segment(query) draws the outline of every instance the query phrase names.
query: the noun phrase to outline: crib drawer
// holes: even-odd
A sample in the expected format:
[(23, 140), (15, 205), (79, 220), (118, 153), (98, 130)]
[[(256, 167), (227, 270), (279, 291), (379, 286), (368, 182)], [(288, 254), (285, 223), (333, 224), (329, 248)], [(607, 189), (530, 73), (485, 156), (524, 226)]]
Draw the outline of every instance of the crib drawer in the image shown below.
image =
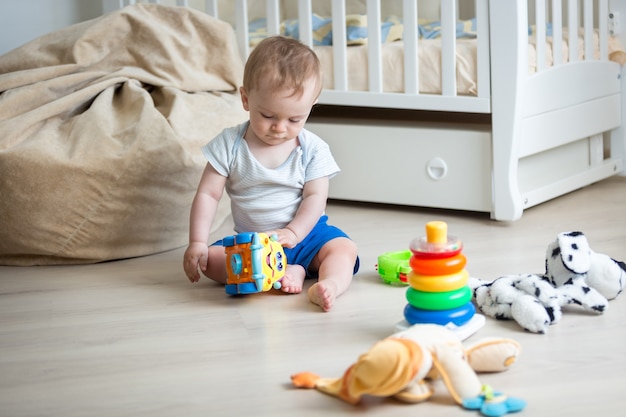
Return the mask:
[(407, 121), (369, 121), (350, 119), (324, 118), (313, 118), (307, 124), (307, 128), (321, 137), (329, 144), (342, 172), (330, 181), (330, 198), (346, 200), (489, 212), (491, 208), (491, 136), (488, 126), (472, 124), (415, 123)]

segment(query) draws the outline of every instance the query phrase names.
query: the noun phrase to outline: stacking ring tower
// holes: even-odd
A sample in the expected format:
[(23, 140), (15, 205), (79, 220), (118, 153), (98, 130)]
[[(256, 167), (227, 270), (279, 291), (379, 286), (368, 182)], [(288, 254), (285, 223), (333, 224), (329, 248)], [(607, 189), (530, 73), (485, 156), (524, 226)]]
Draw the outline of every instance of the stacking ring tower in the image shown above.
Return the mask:
[(462, 252), (463, 246), (461, 241), (453, 236), (449, 236), (447, 232), (447, 223), (440, 221), (433, 221), (426, 224), (426, 236), (414, 239), (410, 245), (411, 256), (409, 262), (411, 269), (408, 275), (409, 287), (406, 292), (406, 298), (408, 302), (404, 310), (404, 315), (407, 325), (422, 324), (437, 324), (454, 328), (471, 327), (470, 334), (483, 324), (485, 320), (473, 320), (476, 315), (476, 310), (471, 300), (472, 296), (471, 288), (467, 285), (469, 274), (465, 268), (467, 260)]

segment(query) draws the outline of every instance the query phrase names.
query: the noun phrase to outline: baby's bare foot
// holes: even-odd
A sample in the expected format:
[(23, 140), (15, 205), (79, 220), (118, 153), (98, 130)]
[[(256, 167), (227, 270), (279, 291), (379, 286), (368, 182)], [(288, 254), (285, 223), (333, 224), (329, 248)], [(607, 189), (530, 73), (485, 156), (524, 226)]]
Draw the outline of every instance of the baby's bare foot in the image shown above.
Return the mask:
[(325, 281), (318, 282), (312, 285), (309, 289), (308, 294), (310, 301), (319, 306), (325, 311), (329, 311), (332, 307), (337, 296), (337, 288), (335, 283), (329, 280), (323, 280)]
[(281, 291), (288, 293), (294, 294), (301, 293), (303, 288), (303, 284), (306, 274), (304, 268), (300, 265), (288, 265), (286, 272), (284, 276), (281, 281)]

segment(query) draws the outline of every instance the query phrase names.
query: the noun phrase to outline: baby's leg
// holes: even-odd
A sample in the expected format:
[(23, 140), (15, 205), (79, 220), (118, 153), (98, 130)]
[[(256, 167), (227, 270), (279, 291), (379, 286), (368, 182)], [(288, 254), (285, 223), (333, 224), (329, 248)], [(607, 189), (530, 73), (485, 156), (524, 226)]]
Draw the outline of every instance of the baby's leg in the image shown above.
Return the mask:
[(209, 246), (208, 251), (208, 260), (206, 270), (202, 270), (203, 274), (212, 280), (225, 285), (228, 277), (226, 267), (226, 255), (223, 246), (217, 245), (213, 246)]
[(308, 293), (309, 298), (313, 303), (318, 305), (325, 311), (329, 311), (332, 307), (337, 297), (346, 291), (352, 280), (357, 254), (357, 249), (355, 243), (348, 238), (340, 237), (331, 240), (324, 245), (319, 252), (314, 260), (313, 267), (317, 269), (319, 277), (318, 282), (314, 284), (309, 288)]
[(302, 292), (303, 284), (305, 277), (306, 273), (304, 269), (301, 265), (292, 265), (288, 264), (285, 274), (281, 281), (281, 291), (287, 293), (296, 294)]

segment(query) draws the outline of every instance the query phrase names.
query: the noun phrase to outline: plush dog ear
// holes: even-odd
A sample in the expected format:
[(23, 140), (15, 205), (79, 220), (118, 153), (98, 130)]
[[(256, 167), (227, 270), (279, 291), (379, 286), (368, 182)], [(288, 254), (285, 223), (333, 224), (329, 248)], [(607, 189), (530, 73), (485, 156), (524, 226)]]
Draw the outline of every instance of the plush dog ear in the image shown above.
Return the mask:
[(587, 240), (584, 234), (578, 231), (560, 233), (557, 238), (558, 245), (560, 250), (560, 254), (562, 262), (566, 269), (577, 274), (583, 274), (588, 272), (591, 266), (591, 251)]
[(554, 286), (559, 287), (582, 277), (589, 271), (591, 264), (591, 251), (586, 238), (582, 232), (575, 231), (571, 232), (565, 232), (558, 235), (556, 240), (549, 244), (546, 251), (546, 271), (545, 275)]

